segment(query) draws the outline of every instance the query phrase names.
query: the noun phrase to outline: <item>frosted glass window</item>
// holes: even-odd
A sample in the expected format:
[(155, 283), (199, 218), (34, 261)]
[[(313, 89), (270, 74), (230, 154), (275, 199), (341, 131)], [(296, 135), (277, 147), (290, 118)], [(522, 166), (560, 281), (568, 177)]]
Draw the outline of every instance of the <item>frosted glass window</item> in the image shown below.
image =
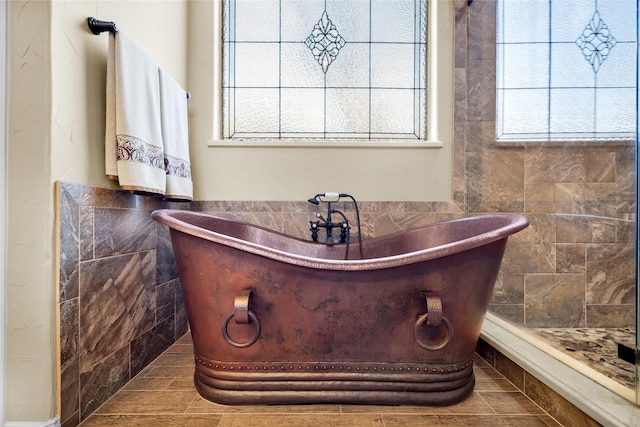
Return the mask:
[(635, 134), (636, 100), (635, 87), (636, 61), (635, 57), (637, 0), (497, 0), (497, 140), (514, 140), (580, 140), (633, 139)]
[(426, 140), (427, 66), (426, 0), (225, 0), (223, 10), (223, 75), (222, 90), (223, 138), (230, 140), (265, 139), (352, 140)]

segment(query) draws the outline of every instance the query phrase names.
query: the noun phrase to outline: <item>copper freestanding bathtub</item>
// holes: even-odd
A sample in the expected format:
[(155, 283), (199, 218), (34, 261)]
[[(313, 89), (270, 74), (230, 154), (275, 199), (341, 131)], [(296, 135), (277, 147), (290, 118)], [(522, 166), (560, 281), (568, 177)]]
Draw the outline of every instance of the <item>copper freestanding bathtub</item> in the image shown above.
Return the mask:
[[(189, 211), (158, 210), (151, 214), (156, 221), (169, 226), (194, 346), (196, 388), (203, 397), (222, 404), (350, 403), (377, 404), (448, 405), (461, 401), (471, 394), (474, 384), (472, 357), (509, 236), (528, 226), (527, 218), (513, 214), (492, 214), (443, 222), (362, 241), (363, 259), (344, 259), (345, 245), (328, 245), (305, 241), (250, 224)], [(351, 257), (360, 257), (358, 250), (351, 249)]]

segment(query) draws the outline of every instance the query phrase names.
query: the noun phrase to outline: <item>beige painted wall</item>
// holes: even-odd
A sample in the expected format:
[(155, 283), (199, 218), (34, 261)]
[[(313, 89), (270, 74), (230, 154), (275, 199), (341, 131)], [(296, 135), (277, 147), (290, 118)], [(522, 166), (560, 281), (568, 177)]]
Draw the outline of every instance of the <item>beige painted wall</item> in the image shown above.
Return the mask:
[(9, 4), (9, 220), (7, 272), (7, 419), (11, 421), (39, 421), (51, 419), (56, 415), (56, 298), (54, 182), (60, 180), (99, 186), (113, 186), (104, 176), (104, 118), (107, 35), (95, 36), (89, 32), (85, 22), (88, 16), (115, 21), (121, 30), (134, 40), (180, 83), (186, 87), (187, 70), (187, 0), (93, 1), (33, 1), (11, 0)]
[(8, 201), (7, 314), (7, 420), (47, 420), (55, 415), (55, 360), (54, 345), (55, 333), (53, 263), (53, 201), (50, 183), (50, 79), (49, 48), (50, 6), (47, 2), (10, 1), (9, 6), (9, 55), (8, 112), (9, 116), (8, 171)]

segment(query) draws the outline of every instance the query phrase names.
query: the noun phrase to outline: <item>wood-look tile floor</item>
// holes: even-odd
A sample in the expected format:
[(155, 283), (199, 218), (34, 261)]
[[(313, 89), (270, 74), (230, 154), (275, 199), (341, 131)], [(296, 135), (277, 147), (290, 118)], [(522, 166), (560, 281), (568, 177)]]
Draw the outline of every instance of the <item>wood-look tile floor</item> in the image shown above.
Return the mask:
[(473, 394), (462, 403), (448, 407), (351, 405), (335, 404), (304, 405), (230, 406), (212, 403), (199, 396), (193, 384), (193, 352), (191, 337), (187, 334), (179, 340), (82, 423), (82, 427), (97, 426), (136, 426), (235, 427), (267, 426), (290, 427), (306, 426), (357, 427), (371, 426), (384, 427), (415, 426), (465, 426), (486, 427), (505, 426), (532, 427), (562, 426), (545, 412), (494, 369), (479, 357), (475, 358), (476, 385)]

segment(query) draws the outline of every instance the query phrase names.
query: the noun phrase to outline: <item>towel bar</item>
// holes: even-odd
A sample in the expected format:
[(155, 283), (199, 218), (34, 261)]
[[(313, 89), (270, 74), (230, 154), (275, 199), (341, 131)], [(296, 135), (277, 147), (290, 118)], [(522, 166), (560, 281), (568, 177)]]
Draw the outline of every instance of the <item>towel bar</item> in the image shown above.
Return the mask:
[[(98, 35), (103, 32), (108, 31), (114, 33), (118, 32), (117, 25), (112, 21), (105, 21), (99, 20), (93, 17), (88, 17), (87, 22), (89, 28), (94, 35)], [(187, 99), (191, 98), (190, 92), (186, 92)]]

